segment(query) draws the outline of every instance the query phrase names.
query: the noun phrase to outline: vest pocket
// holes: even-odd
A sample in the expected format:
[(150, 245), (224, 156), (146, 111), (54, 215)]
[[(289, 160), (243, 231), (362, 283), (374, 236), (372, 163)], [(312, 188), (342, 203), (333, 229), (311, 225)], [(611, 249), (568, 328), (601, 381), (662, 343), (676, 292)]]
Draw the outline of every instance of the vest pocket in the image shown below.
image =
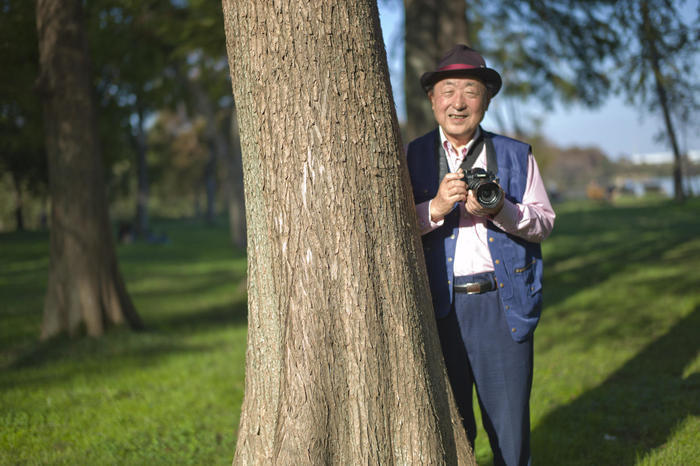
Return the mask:
[(533, 258), (532, 261), (523, 267), (514, 269), (514, 271), (517, 275), (518, 274), (525, 272), (533, 267), (536, 263), (536, 259)]
[(529, 296), (533, 296), (542, 290), (542, 285), (541, 280), (537, 280), (536, 267), (537, 260), (534, 257), (530, 262), (522, 267), (516, 268), (514, 270), (514, 278), (520, 283), (521, 283), (524, 289)]

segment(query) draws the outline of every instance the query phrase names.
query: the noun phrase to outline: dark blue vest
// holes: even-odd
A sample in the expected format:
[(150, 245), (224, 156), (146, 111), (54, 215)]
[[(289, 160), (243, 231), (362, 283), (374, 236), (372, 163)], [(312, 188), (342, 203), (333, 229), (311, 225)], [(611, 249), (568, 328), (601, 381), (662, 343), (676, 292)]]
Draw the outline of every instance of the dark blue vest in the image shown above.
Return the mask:
[[(506, 233), (496, 227), (489, 220), (487, 224), (488, 234), (488, 243), (499, 287), (499, 293), (502, 309), (505, 313), (514, 341), (524, 341), (534, 330), (540, 317), (542, 302), (542, 259), (540, 245)], [(437, 318), (443, 318), (449, 313), (453, 302), (453, 259), (459, 228), (459, 211), (455, 208), (446, 218), (442, 226), (422, 236), (423, 246), (435, 313)], [(439, 185), (438, 173), (439, 141), (439, 133), (437, 129), (409, 143), (407, 151), (407, 161), (412, 184), (415, 204), (435, 198)], [(491, 142), (496, 155), (499, 182), (511, 202), (520, 203), (526, 188), (529, 146), (519, 141), (484, 131), (484, 137)], [(487, 140), (487, 150), (490, 145)]]

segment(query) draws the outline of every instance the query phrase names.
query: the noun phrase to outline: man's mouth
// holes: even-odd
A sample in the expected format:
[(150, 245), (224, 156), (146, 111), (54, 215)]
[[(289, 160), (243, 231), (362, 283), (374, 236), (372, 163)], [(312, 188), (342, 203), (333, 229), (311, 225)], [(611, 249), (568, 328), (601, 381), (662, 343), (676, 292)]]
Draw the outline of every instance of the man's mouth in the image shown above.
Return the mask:
[(454, 119), (461, 120), (468, 118), (468, 115), (453, 114), (449, 114), (451, 115), (448, 115), (450, 119)]

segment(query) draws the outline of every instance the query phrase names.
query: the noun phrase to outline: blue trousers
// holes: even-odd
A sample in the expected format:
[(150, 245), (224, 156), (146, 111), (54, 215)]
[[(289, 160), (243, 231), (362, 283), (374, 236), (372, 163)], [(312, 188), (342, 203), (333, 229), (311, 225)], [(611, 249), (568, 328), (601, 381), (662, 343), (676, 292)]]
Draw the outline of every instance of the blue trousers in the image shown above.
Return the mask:
[[(455, 293), (453, 309), (448, 316), (437, 321), (442, 350), (450, 381), (469, 441), (473, 448), (476, 435), (476, 424), (473, 408), (473, 388), (475, 385), (483, 422), (493, 452), (495, 465), (530, 465), (530, 430), (529, 401), (532, 383), (533, 365), (533, 347), (532, 336), (520, 344), (514, 341), (499, 302), (498, 290), (478, 294)], [(471, 282), (491, 274), (478, 274), (467, 277), (455, 277), (455, 284)]]

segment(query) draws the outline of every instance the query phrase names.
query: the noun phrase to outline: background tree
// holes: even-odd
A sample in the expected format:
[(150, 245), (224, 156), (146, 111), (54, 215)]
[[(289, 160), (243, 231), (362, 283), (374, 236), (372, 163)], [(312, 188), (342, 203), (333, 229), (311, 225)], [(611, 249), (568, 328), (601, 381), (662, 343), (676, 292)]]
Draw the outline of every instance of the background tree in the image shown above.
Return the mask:
[(432, 70), (442, 55), (456, 43), (472, 44), (475, 35), (467, 18), (467, 2), (463, 0), (404, 0), (405, 18), (405, 73), (404, 86), (406, 98), (407, 121), (404, 130), (406, 143), (436, 127), (430, 104), (420, 84), (420, 76), (427, 71)]
[[(135, 226), (141, 231), (148, 231), (149, 206), (175, 205), (179, 198), (191, 198), (195, 216), (202, 213), (207, 221), (212, 222), (216, 212), (217, 196), (222, 192), (228, 207), (232, 238), (236, 246), (245, 246), (245, 230), (240, 149), (231, 132), (231, 114), (233, 106), (230, 90), (221, 8), (216, 2), (193, 0), (182, 2), (159, 0), (144, 2), (133, 0), (99, 0), (90, 4), (91, 36), (96, 38), (91, 47), (98, 66), (97, 86), (102, 109), (109, 109), (111, 132), (103, 137), (125, 139), (112, 131), (119, 126), (131, 145), (125, 150), (133, 155), (135, 164), (124, 174), (135, 178), (136, 200)], [(153, 122), (160, 111), (175, 112), (182, 118), (179, 106), (184, 103), (191, 124), (201, 132), (200, 137), (208, 155), (207, 163), (200, 167), (198, 161), (194, 166), (188, 183), (206, 196), (205, 208), (200, 207), (200, 192), (192, 193), (188, 187), (182, 186), (185, 196), (158, 185), (161, 179), (172, 179), (162, 155), (149, 149), (146, 122)], [(114, 159), (123, 158), (124, 146), (122, 142), (119, 154), (107, 154)], [(164, 143), (162, 136), (168, 132), (158, 135), (160, 146)]]
[(15, 228), (20, 231), (25, 228), (24, 201), (25, 196), (28, 192), (44, 198), (48, 181), (43, 139), (36, 136), (42, 132), (41, 104), (33, 86), (37, 73), (38, 52), (37, 47), (35, 10), (32, 3), (19, 0), (6, 0), (2, 4), (2, 16), (0, 16), (0, 55), (2, 59), (4, 71), (0, 74), (0, 168), (11, 176), (14, 193), (14, 208)]
[(604, 69), (606, 56), (611, 56), (616, 37), (607, 23), (611, 13), (609, 2), (603, 1), (582, 2), (575, 0), (557, 0), (545, 3), (538, 0), (530, 0), (518, 2), (471, 0), (452, 0), (446, 4), (432, 0), (405, 0), (406, 82), (407, 142), (435, 127), (429, 103), (420, 88), (419, 78), (422, 73), (433, 68), (440, 56), (454, 44), (464, 42), (480, 51), (486, 57), (488, 65), (500, 71), (504, 85), (494, 106), (490, 110), (506, 129), (506, 120), (510, 120), (511, 132), (518, 136), (537, 128), (529, 127), (521, 121), (532, 117), (519, 118), (518, 103), (533, 97), (549, 108), (557, 98), (566, 102), (577, 101), (592, 106), (602, 103), (611, 86)]
[(134, 328), (141, 327), (141, 322), (126, 291), (117, 263), (107, 209), (99, 142), (97, 135), (95, 107), (92, 94), (90, 61), (83, 27), (82, 0), (38, 0), (36, 13), (39, 48), (40, 74), (38, 84), (43, 103), (52, 208), (51, 213), (50, 257), (49, 274), (41, 337), (47, 338), (64, 331), (74, 335), (83, 323), (89, 335), (98, 336), (103, 333), (106, 323), (127, 323)]
[(615, 25), (620, 34), (619, 46), (615, 56), (618, 69), (618, 88), (625, 93), (629, 101), (636, 104), (644, 111), (648, 110), (663, 117), (665, 134), (673, 153), (673, 164), (674, 196), (677, 201), (683, 201), (685, 197), (682, 184), (683, 171), (682, 156), (678, 141), (675, 118), (677, 122), (690, 122), (700, 107), (700, 82), (697, 71), (698, 38), (700, 38), (700, 16), (696, 17), (693, 25), (688, 18), (683, 18), (679, 9), (682, 2), (666, 0), (629, 0), (615, 3)]
[(157, 0), (146, 2), (134, 0), (100, 0), (88, 3), (89, 32), (92, 40), (91, 52), (96, 59), (97, 79), (96, 86), (103, 106), (110, 106), (117, 111), (110, 115), (119, 119), (116, 126), (126, 131), (125, 135), (135, 157), (136, 199), (134, 222), (135, 233), (139, 236), (146, 236), (150, 229), (149, 207), (150, 187), (151, 183), (147, 158), (148, 153), (146, 120), (178, 94), (175, 72), (171, 58), (177, 37), (170, 34), (176, 24), (180, 23), (187, 12), (184, 8), (178, 8), (169, 0)]
[(318, 463), (441, 464), (474, 463), (448, 384), (437, 337), (406, 167), (401, 153), (376, 2), (332, 0), (320, 3), (292, 0), (262, 4), (254, 0), (224, 0), (223, 5), (230, 67), (241, 132), (248, 227), (249, 324), (245, 395), (235, 459), (236, 464), (314, 464)]

